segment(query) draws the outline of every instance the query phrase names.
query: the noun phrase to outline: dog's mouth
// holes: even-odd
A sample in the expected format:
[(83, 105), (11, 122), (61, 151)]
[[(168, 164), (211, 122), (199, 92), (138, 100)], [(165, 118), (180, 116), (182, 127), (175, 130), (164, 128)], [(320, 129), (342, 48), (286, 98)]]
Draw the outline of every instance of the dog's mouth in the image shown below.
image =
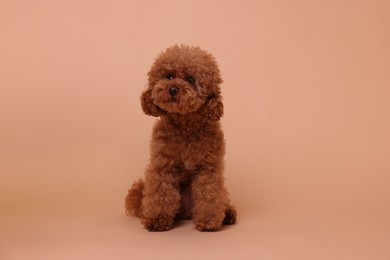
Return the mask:
[(169, 103), (178, 103), (179, 101), (177, 96), (172, 96), (166, 101)]
[(153, 103), (159, 107), (167, 112), (178, 113), (185, 114), (197, 110), (204, 102), (204, 98), (194, 91), (190, 86), (182, 85), (177, 83), (173, 85), (171, 84), (167, 85), (161, 83), (154, 86), (152, 93)]

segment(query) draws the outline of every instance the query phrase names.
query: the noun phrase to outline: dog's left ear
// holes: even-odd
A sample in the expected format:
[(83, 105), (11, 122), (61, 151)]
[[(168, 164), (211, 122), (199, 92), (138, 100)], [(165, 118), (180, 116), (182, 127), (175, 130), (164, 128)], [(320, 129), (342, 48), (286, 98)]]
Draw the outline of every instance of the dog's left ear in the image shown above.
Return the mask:
[(224, 109), (223, 105), (222, 98), (219, 87), (217, 89), (210, 94), (207, 101), (206, 100), (205, 108), (206, 116), (210, 119), (214, 121), (218, 121), (223, 115)]

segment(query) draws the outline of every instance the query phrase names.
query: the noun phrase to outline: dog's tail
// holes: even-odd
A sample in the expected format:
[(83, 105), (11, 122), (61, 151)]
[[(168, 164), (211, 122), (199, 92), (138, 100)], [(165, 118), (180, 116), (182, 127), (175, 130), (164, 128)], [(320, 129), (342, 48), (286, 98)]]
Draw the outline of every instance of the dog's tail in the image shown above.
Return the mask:
[(144, 196), (143, 193), (144, 184), (142, 179), (137, 180), (139, 181), (134, 182), (130, 189), (129, 190), (127, 195), (125, 199), (125, 203), (126, 213), (128, 215), (135, 216), (139, 218), (141, 217), (141, 202)]

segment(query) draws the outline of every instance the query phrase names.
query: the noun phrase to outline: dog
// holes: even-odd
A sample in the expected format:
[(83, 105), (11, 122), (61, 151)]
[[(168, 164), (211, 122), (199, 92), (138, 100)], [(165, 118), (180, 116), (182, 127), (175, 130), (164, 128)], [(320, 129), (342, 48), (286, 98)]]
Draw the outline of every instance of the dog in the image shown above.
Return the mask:
[(148, 73), (148, 88), (141, 94), (141, 103), (144, 114), (161, 118), (156, 123), (153, 130), (150, 150), (150, 162), (145, 172), (145, 178), (137, 181), (132, 185), (126, 197), (125, 202), (126, 213), (140, 218), (143, 225), (148, 231), (166, 231), (172, 228), (176, 220), (187, 219), (192, 219), (198, 231), (216, 231), (221, 229), (222, 225), (235, 224), (237, 212), (235, 208), (230, 205), (229, 196), (224, 184), (224, 162), (225, 146), (223, 134), (219, 120), (223, 114), (223, 106), (220, 87), (222, 80), (216, 60), (211, 54), (198, 47), (191, 47), (184, 45), (176, 45), (167, 49), (159, 55)]

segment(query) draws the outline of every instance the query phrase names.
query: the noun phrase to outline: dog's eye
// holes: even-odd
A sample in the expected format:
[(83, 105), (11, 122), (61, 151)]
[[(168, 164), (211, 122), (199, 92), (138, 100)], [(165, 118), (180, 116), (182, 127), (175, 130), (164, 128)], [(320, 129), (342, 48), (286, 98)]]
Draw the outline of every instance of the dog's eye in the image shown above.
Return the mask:
[(194, 85), (196, 81), (195, 78), (193, 78), (192, 76), (188, 76), (183, 79), (192, 85)]
[(173, 80), (175, 78), (173, 74), (168, 74), (164, 77), (169, 80)]

